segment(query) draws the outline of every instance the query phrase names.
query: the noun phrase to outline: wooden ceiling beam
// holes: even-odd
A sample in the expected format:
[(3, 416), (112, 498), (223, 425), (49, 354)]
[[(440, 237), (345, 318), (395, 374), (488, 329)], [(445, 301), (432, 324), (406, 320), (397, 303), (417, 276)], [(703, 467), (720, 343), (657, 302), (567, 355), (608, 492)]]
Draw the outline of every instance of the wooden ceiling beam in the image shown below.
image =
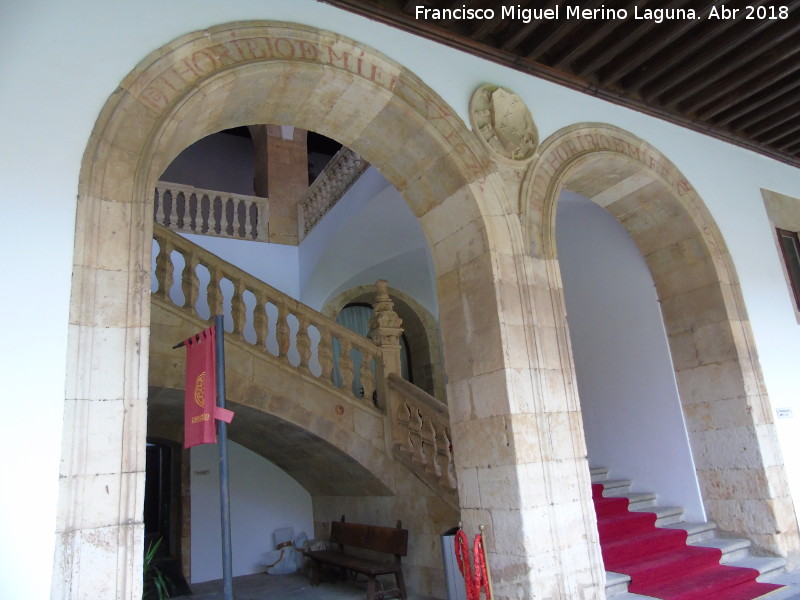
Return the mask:
[[(507, 34), (506, 38), (498, 46), (504, 50), (515, 52), (521, 44), (545, 29), (545, 22), (534, 23), (534, 22), (529, 23), (519, 22), (515, 28)], [(550, 0), (544, 8), (544, 10), (553, 9), (558, 5), (560, 0)], [(530, 6), (533, 2), (529, 2), (519, 6), (522, 8), (535, 8)]]
[[(736, 128), (746, 127), (750, 121), (740, 119), (746, 115), (758, 112), (752, 119), (774, 112), (797, 99), (793, 93), (800, 89), (800, 64), (795, 63), (792, 69), (787, 70), (782, 67), (773, 70), (767, 75), (760, 76), (756, 81), (748, 81), (728, 94), (720, 101), (708, 104), (697, 111), (697, 118), (705, 120), (713, 120), (718, 126), (727, 125), (733, 122), (738, 122)], [(724, 116), (716, 119), (719, 114)]]
[(797, 139), (797, 133), (800, 132), (800, 120), (796, 120), (793, 125), (782, 125), (780, 130), (769, 136), (765, 142), (768, 145), (783, 148), (795, 143)]
[[(731, 38), (739, 40), (747, 33), (748, 26), (744, 21), (733, 19), (724, 20), (708, 19), (699, 22), (688, 37), (680, 40), (667, 52), (646, 63), (632, 75), (623, 78), (622, 84), (626, 90), (639, 93), (644, 97), (654, 97), (667, 90), (673, 85), (701, 70), (712, 60), (730, 50)], [(763, 4), (769, 0), (754, 0), (754, 6)], [(739, 0), (742, 7), (746, 0)]]
[(766, 93), (759, 94), (758, 98), (749, 97), (731, 107), (737, 110), (729, 110), (722, 118), (713, 120), (715, 124), (721, 126), (730, 126), (734, 129), (744, 129), (753, 124), (758, 122), (765, 110), (771, 113), (786, 107), (797, 101), (800, 90), (800, 78), (796, 74), (792, 83), (781, 82)]
[[(584, 57), (574, 62), (574, 73), (588, 79), (590, 74), (596, 76), (598, 68), (608, 63), (616, 61), (622, 53), (644, 37), (648, 30), (656, 23), (647, 21), (636, 22), (630, 19), (621, 23), (619, 29), (619, 35), (612, 36), (606, 35), (605, 42), (593, 47), (589, 52), (584, 52)], [(644, 7), (648, 7), (652, 4), (658, 4), (657, 0), (644, 3)], [(609, 21), (605, 26), (615, 23), (614, 21)], [(632, 6), (629, 13), (633, 11)]]
[[(744, 134), (754, 139), (759, 139), (763, 136), (769, 136), (776, 133), (775, 129), (784, 125), (784, 124), (800, 118), (800, 114), (798, 110), (800, 103), (796, 101), (792, 106), (782, 111), (777, 114), (760, 120), (754, 125), (743, 130)], [(778, 135), (779, 139), (783, 135)]]
[[(659, 30), (659, 35), (649, 36), (645, 43), (647, 47), (637, 47), (636, 52), (629, 54), (627, 60), (617, 61), (613, 66), (600, 68), (602, 72), (599, 78), (606, 85), (612, 85), (616, 83), (622, 78), (641, 66), (645, 62), (674, 43), (693, 29), (697, 25), (692, 21), (687, 19), (659, 25), (665, 29)], [(699, 11), (700, 18), (705, 18), (711, 9), (711, 5)], [(693, 0), (685, 2), (676, 2), (678, 9), (683, 4), (694, 4)], [(714, 0), (713, 5), (721, 4), (725, 0)]]
[[(800, 53), (800, 41), (792, 30), (774, 38), (775, 44), (754, 45), (759, 51), (744, 49), (735, 56), (723, 56), (725, 68), (716, 70), (716, 76), (701, 82), (699, 75), (693, 78), (682, 93), (659, 98), (666, 106), (673, 106), (679, 103), (678, 98), (687, 100), (680, 102), (679, 110), (689, 113), (710, 102), (726, 95), (743, 82), (755, 81), (767, 71), (772, 71), (776, 63), (797, 67), (796, 55)], [(765, 77), (768, 85), (782, 76), (779, 74)], [(773, 31), (766, 31), (764, 36), (770, 36)], [(687, 88), (694, 83), (694, 89)], [(758, 86), (757, 82), (752, 85)]]
[[(527, 57), (532, 60), (537, 60), (566, 37), (573, 37), (574, 31), (579, 27), (562, 14), (560, 19), (557, 23), (556, 27), (551, 31), (547, 37), (534, 46), (533, 50), (526, 53)], [(604, 0), (591, 0), (583, 4), (583, 9), (593, 9), (599, 7)], [(556, 2), (551, 4), (556, 6), (560, 2)]]

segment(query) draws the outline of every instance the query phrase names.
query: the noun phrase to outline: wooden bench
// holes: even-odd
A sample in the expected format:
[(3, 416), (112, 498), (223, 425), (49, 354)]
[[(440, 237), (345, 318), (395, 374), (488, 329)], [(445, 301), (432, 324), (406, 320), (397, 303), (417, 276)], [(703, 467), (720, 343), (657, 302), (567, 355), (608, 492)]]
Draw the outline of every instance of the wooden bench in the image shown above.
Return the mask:
[[(367, 600), (400, 596), (404, 600), (407, 596), (401, 565), (401, 557), (407, 555), (408, 530), (402, 529), (400, 520), (395, 528), (345, 522), (344, 515), (341, 520), (331, 522), (330, 544), (338, 546), (338, 549), (314, 550), (305, 550), (303, 554), (312, 560), (311, 581), (314, 586), (319, 585), (319, 572), (321, 564), (328, 564), (339, 568), (346, 574), (350, 572), (363, 574), (368, 578)], [(366, 558), (345, 553), (345, 547), (393, 555), (391, 562)], [(394, 574), (397, 587), (393, 589), (376, 591), (376, 576)]]

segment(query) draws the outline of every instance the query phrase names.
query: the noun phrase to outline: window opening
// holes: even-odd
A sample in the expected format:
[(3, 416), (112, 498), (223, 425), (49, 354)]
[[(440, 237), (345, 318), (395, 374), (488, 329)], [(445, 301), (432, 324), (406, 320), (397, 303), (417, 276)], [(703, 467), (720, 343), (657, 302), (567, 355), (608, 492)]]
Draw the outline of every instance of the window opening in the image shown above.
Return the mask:
[(777, 232), (782, 253), (793, 295), (796, 310), (800, 311), (800, 242), (797, 232), (777, 228)]

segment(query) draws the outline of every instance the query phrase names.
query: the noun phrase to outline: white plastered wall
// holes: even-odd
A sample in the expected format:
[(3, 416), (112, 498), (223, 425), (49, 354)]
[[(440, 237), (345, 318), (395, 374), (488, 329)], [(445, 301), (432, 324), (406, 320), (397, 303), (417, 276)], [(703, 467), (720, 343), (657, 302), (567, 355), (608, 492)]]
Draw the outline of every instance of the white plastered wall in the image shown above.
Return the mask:
[[(0, 597), (48, 598), (50, 584), (41, 567), (53, 555), (65, 374), (76, 357), (66, 356), (76, 199), (81, 159), (101, 108), (123, 79), (146, 55), (187, 32), (230, 21), (261, 19), (298, 22), (342, 33), (375, 48), (406, 66), (444, 98), (466, 122), (469, 97), (478, 85), (488, 81), (517, 91), (531, 110), (542, 139), (568, 124), (587, 121), (611, 123), (641, 137), (664, 153), (690, 181), (713, 214), (727, 243), (737, 270), (772, 405), (800, 411), (796, 380), (796, 361), (800, 337), (760, 193), (761, 188), (800, 198), (798, 169), (669, 124), (450, 50), (311, 0), (231, 0), (225, 3), (147, 0), (108, 2), (77, 0), (68, 3), (10, 0), (0, 8), (0, 73), (4, 93), (0, 95), (0, 177), (5, 228), (0, 244), (4, 260), (4, 293), (0, 295), (0, 309), (7, 318), (3, 331), (4, 354), (0, 374), (4, 387), (2, 406), (9, 422), (0, 444), (3, 456), (24, 456), (24, 460), (4, 462), (0, 475), (15, 491), (0, 498)], [(800, 425), (796, 417), (777, 422), (794, 497), (800, 498)]]
[(705, 516), (657, 295), (648, 266), (629, 234), (615, 218), (589, 200), (563, 191), (558, 203), (557, 226), (558, 252), (590, 465), (610, 468), (609, 477), (632, 479), (634, 492), (657, 492), (659, 505), (684, 507), (687, 521), (704, 521)]

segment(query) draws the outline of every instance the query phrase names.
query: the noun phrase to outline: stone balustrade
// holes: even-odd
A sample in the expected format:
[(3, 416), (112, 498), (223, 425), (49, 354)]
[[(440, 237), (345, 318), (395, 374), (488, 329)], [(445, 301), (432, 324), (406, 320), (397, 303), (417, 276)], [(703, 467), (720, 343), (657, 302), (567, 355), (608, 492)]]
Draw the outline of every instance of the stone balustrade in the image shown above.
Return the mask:
[(429, 485), (455, 500), (454, 493), (457, 487), (449, 427), (449, 413), (447, 405), (434, 398), (396, 374), (391, 374), (386, 378), (387, 388), (387, 413), (391, 422), (392, 445), (395, 455), (412, 469)]
[(155, 222), (173, 231), (239, 239), (268, 242), (269, 202), (267, 198), (200, 189), (184, 185), (160, 181), (155, 189), (154, 204), (154, 218)]
[[(374, 373), (381, 373), (382, 350), (369, 340), (330, 320), (323, 315), (162, 226), (156, 223), (154, 227), (155, 263), (152, 294), (181, 308), (194, 317), (206, 320), (219, 313), (226, 316), (226, 332), (247, 342), (260, 352), (264, 352), (293, 367), (301, 374), (313, 377), (345, 393), (353, 394), (354, 364), (359, 365), (360, 389), (353, 395), (372, 406), (376, 384)], [(333, 377), (334, 361), (334, 340), (338, 341), (338, 377)]]
[(299, 204), (300, 236), (305, 237), (322, 218), (348, 190), (368, 167), (369, 163), (344, 145), (330, 161), (322, 172), (312, 184)]

